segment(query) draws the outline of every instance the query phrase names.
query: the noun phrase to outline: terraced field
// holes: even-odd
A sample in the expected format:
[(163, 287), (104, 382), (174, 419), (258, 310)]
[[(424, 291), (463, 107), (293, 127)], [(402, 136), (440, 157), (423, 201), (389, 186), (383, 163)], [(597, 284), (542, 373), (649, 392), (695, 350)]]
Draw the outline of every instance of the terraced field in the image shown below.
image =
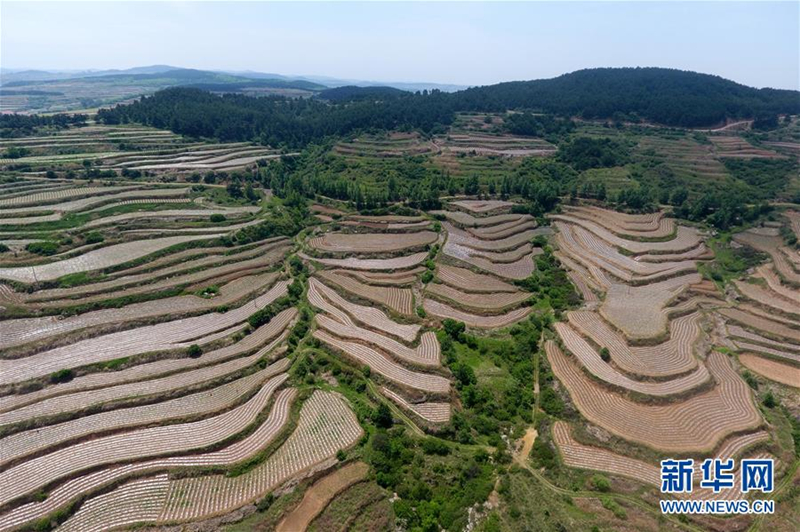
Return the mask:
[[(792, 364), (762, 357), (795, 353), (798, 337), (794, 328), (766, 313), (752, 312), (762, 304), (739, 305), (699, 275), (698, 264), (714, 258), (697, 230), (683, 227), (662, 213), (630, 215), (585, 205), (565, 207), (562, 214), (553, 215), (559, 257), (585, 298), (583, 308), (566, 313), (566, 321), (553, 325), (558, 338), (544, 342), (546, 355), (553, 372), (582, 420), (556, 421), (552, 427), (552, 439), (566, 465), (635, 480), (654, 489), (660, 486), (659, 465), (654, 456), (690, 455), (697, 462), (707, 457), (772, 456), (758, 448), (771, 440), (750, 388), (741, 377), (735, 360), (713, 349), (714, 345), (739, 347), (738, 363), (756, 373), (761, 369), (768, 378), (782, 372), (780, 383), (792, 378)], [(736, 498), (739, 494), (696, 489), (691, 498)], [(640, 452), (622, 453), (609, 441), (609, 433)], [(735, 281), (736, 286), (744, 285), (764, 291), (769, 288), (769, 271), (760, 270), (764, 286)], [(781, 297), (784, 305), (793, 300), (786, 291)], [(581, 437), (579, 442), (572, 434), (579, 425)], [(752, 326), (762, 327), (760, 335)]]
[[(630, 215), (587, 205), (564, 205), (548, 228), (528, 214), (513, 214), (517, 200), (446, 197), (441, 211), (426, 212), (391, 206), (385, 214), (351, 212), (353, 207), (326, 197), (310, 208), (318, 217), (294, 238), (240, 239), (282, 203), (226, 199), (224, 187), (186, 187), (143, 179), (109, 184), (29, 177), (0, 185), (0, 223), (18, 249), (0, 259), (0, 530), (39, 527), (51, 519), (65, 530), (102, 530), (144, 525), (216, 527), (245, 516), (257, 502), (310, 486), (286, 508), (256, 513), (283, 531), (343, 522), (345, 527), (390, 526), (391, 504), (385, 493), (372, 493), (347, 520), (329, 511), (374, 474), (366, 468), (341, 482), (325, 471), (354, 458), (374, 464), (375, 432), (408, 439), (407, 449), (458, 473), (480, 445), (502, 450), (491, 423), (505, 423), (501, 436), (512, 445), (517, 426), (488, 414), (513, 395), (527, 415), (542, 386), (551, 386), (571, 415), (553, 420), (552, 440), (565, 465), (657, 485), (657, 456), (784, 456), (753, 397), (769, 388), (781, 399), (791, 396), (800, 362), (800, 302), (795, 281), (800, 261), (775, 223), (738, 233), (734, 242), (765, 252), (771, 258), (723, 290), (701, 275), (703, 263), (714, 258), (703, 230), (682, 225), (664, 212)], [(201, 145), (163, 133), (173, 150), (145, 150), (102, 158), (102, 165), (156, 172), (164, 164), (192, 165), (201, 157), (222, 164), (263, 153), (247, 145)], [(532, 396), (511, 382), (535, 374), (525, 359), (511, 370), (499, 364), (507, 357), (534, 356), (539, 348), (514, 339), (532, 330), (556, 382), (540, 382)], [(545, 275), (562, 267), (584, 297), (579, 310), (574, 298), (556, 312), (547, 304)], [(511, 159), (515, 150), (536, 150), (536, 140), (502, 138), (478, 124), (455, 143), (482, 142)], [(48, 144), (79, 147), (96, 139), (30, 139), (26, 146)], [(126, 142), (157, 143), (147, 130), (119, 132)], [(24, 248), (30, 242), (58, 242), (54, 254), (42, 256)], [(375, 419), (388, 410), (391, 424), (405, 429), (383, 431)], [(421, 139), (407, 134), (389, 142), (414, 146)], [(422, 437), (427, 431), (448, 442), (446, 450)], [(465, 419), (487, 425), (460, 432)], [(760, 391), (747, 385), (741, 375), (759, 380)], [(86, 136), (111, 136), (109, 131), (87, 129)], [(396, 157), (373, 146), (373, 158)], [(339, 145), (339, 156), (358, 158)], [(780, 222), (792, 227), (792, 210)], [(713, 349), (724, 344), (731, 356)]]
[(259, 161), (290, 155), (271, 148), (248, 143), (210, 143), (193, 141), (167, 131), (138, 126), (87, 125), (89, 126), (54, 131), (50, 134), (0, 140), (0, 151), (13, 147), (27, 150), (26, 156), (15, 159), (0, 159), (0, 166), (11, 163), (31, 165), (33, 171), (54, 163), (66, 167), (79, 168), (83, 160), (92, 160), (99, 171), (108, 171), (118, 174), (123, 170), (156, 173), (186, 173), (211, 170), (226, 171), (241, 169), (255, 164)]

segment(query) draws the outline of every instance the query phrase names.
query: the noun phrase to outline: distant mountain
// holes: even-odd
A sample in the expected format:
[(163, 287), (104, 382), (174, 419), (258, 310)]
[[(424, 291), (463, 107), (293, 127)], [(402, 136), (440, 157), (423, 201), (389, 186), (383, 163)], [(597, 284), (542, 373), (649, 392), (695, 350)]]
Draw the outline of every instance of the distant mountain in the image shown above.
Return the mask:
[[(320, 89), (347, 86), (369, 87), (386, 86), (408, 91), (439, 90), (446, 92), (452, 92), (467, 88), (460, 85), (414, 82), (381, 82), (345, 79), (313, 75), (305, 76), (291, 76), (274, 73), (266, 73), (246, 70), (242, 71), (215, 70), (211, 71), (184, 68), (165, 65), (153, 65), (126, 69), (61, 71), (28, 70), (0, 68), (0, 85), (15, 86), (19, 82), (36, 82), (61, 81), (71, 79), (94, 78), (105, 78), (109, 76), (132, 76), (152, 74), (165, 74), (169, 72), (182, 71), (198, 73), (203, 72), (208, 75), (203, 79), (198, 79), (195, 83), (214, 83), (214, 75), (231, 76), (240, 80), (279, 80), (295, 82), (307, 82), (312, 84), (305, 87), (316, 86)], [(177, 74), (173, 77), (185, 78), (188, 74)]]
[(367, 100), (383, 100), (398, 97), (409, 93), (393, 87), (379, 86), (362, 87), (356, 86), (345, 86), (323, 90), (316, 97), (332, 102), (337, 102)]
[(525, 108), (563, 115), (595, 119), (621, 118), (625, 119), (638, 118), (664, 125), (686, 127), (701, 127), (717, 125), (731, 119), (747, 119), (765, 115), (800, 113), (800, 91), (751, 88), (717, 76), (664, 68), (597, 68), (582, 70), (545, 80), (510, 82), (468, 89), (454, 94), (456, 108), (467, 111), (496, 111)]
[[(179, 69), (163, 66), (153, 66), (119, 71), (110, 71), (96, 72), (89, 76), (68, 78), (71, 83), (83, 83), (91, 85), (130, 85), (134, 87), (148, 86), (155, 90), (177, 86), (188, 86), (218, 92), (237, 92), (249, 89), (277, 88), (284, 89), (295, 89), (313, 92), (323, 90), (325, 86), (304, 80), (252, 78), (225, 73), (191, 69)], [(3, 88), (56, 85), (62, 83), (65, 79), (53, 79), (51, 80), (17, 80), (4, 83)]]
[(0, 84), (6, 84), (21, 81), (44, 81), (61, 80), (114, 75), (118, 75), (153, 74), (177, 69), (177, 67), (162, 65), (151, 65), (153, 66), (137, 67), (120, 70), (115, 69), (105, 70), (52, 71), (36, 70), (4, 69), (0, 70)]

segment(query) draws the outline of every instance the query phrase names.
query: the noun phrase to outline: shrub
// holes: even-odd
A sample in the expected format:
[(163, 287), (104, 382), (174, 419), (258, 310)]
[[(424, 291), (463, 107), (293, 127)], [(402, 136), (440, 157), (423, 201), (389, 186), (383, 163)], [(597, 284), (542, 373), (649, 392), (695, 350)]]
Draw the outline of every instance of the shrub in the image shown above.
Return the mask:
[(48, 241), (43, 241), (39, 242), (34, 242), (27, 244), (25, 249), (30, 252), (41, 255), (46, 256), (54, 255), (57, 251), (59, 246), (56, 242)]
[(450, 452), (450, 447), (444, 442), (434, 438), (427, 438), (423, 441), (422, 448), (424, 453), (430, 455), (447, 456)]
[(213, 223), (218, 223), (226, 221), (226, 217), (222, 214), (216, 213), (210, 216), (210, 221)]
[(600, 349), (600, 355), (602, 360), (606, 362), (609, 362), (611, 357), (610, 358), (610, 353), (607, 347), (604, 347)]
[(100, 232), (94, 231), (87, 234), (85, 238), (85, 244), (94, 244), (99, 243), (104, 241), (104, 236)]
[(0, 253), (2, 253), (10, 251), (10, 249), (6, 244), (0, 243)]
[(434, 276), (433, 272), (429, 270), (427, 270), (422, 274), (421, 279), (424, 284), (430, 283), (433, 280)]
[(202, 354), (202, 350), (199, 345), (195, 344), (192, 344), (187, 350), (187, 355), (191, 358), (199, 358)]
[(758, 390), (758, 382), (752, 373), (748, 371), (743, 372), (743, 377), (745, 381), (752, 389), (757, 390)]
[(771, 409), (775, 407), (778, 404), (776, 399), (770, 390), (764, 397), (763, 402), (764, 406)]
[(592, 477), (591, 481), (595, 489), (602, 492), (606, 492), (610, 491), (611, 487), (610, 481), (602, 475), (597, 474)]
[(71, 381), (74, 377), (74, 372), (70, 369), (63, 369), (50, 374), (50, 382), (54, 384), (63, 383)]

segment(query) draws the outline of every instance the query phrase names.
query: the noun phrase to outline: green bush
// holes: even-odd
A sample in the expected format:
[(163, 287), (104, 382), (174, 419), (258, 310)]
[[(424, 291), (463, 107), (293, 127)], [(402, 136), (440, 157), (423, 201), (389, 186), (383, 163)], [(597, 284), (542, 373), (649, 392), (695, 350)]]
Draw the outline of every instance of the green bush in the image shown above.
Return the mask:
[(58, 250), (59, 245), (55, 242), (49, 241), (42, 241), (38, 242), (34, 242), (27, 244), (25, 249), (29, 252), (45, 256), (50, 256), (55, 254)]
[(600, 350), (600, 355), (602, 360), (606, 362), (609, 362), (611, 357), (610, 358), (610, 353), (608, 348), (603, 346)]
[(99, 243), (104, 241), (104, 236), (100, 232), (94, 231), (87, 234), (85, 238), (85, 244), (94, 244)]
[(764, 406), (771, 409), (775, 407), (778, 403), (777, 399), (774, 396), (770, 390), (764, 397), (763, 402)]
[(63, 383), (71, 381), (74, 377), (74, 372), (70, 369), (63, 369), (50, 374), (50, 382), (54, 384)]
[(225, 215), (217, 213), (210, 215), (210, 221), (213, 223), (218, 223), (226, 221), (226, 219)]
[(187, 355), (191, 358), (199, 358), (202, 354), (202, 350), (199, 345), (195, 344), (192, 344), (187, 350)]
[(592, 484), (597, 491), (606, 492), (610, 491), (611, 487), (610, 481), (602, 475), (596, 474), (591, 479)]
[(2, 253), (10, 251), (10, 248), (6, 245), (2, 243), (0, 243), (0, 253)]

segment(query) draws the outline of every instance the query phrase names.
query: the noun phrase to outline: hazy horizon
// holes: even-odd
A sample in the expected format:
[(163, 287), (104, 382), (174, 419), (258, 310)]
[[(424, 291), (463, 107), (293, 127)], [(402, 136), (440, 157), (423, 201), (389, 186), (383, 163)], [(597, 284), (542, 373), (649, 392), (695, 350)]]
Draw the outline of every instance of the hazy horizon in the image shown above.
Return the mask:
[(589, 3), (305, 3), (131, 2), (113, 3), (79, 2), (18, 2), (2, 1), (0, 64), (5, 68), (43, 70), (91, 70), (124, 69), (158, 64), (207, 70), (267, 72), (291, 76), (316, 76), (367, 81), (483, 85), (505, 81), (549, 78), (584, 68), (636, 66), (666, 67), (712, 74), (751, 86), (800, 90), (800, 2), (744, 2), (666, 3), (657, 2)]

